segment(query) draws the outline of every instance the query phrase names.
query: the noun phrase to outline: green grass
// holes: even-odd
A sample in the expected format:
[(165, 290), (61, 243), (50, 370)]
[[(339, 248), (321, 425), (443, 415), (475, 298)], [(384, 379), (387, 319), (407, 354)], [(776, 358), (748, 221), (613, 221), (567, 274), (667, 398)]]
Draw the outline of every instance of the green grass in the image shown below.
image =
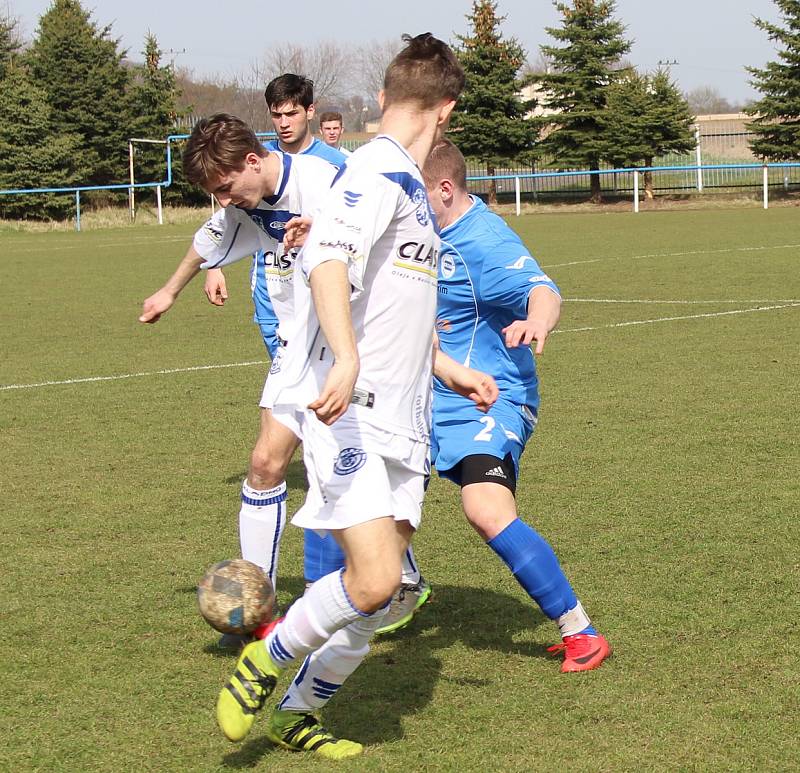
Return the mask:
[[(540, 361), (543, 401), (540, 425), (523, 460), (519, 510), (552, 542), (587, 609), (615, 647), (615, 656), (596, 673), (563, 677), (545, 651), (558, 632), (530, 604), (507, 572), (463, 522), (455, 486), (434, 480), (415, 550), (436, 594), (411, 628), (381, 642), (325, 712), (330, 727), (369, 746), (364, 757), (335, 766), (341, 771), (790, 770), (800, 755), (797, 727), (800, 680), (797, 619), (800, 471), (798, 351), (800, 325), (797, 212), (790, 207), (772, 210), (534, 215), (511, 221), (560, 285), (566, 298), (561, 325)], [(271, 748), (256, 727), (246, 744), (229, 745), (215, 728), (212, 705), (234, 661), (214, 648), (216, 637), (195, 611), (194, 585), (209, 564), (237, 553), (237, 495), (256, 425), (265, 365), (157, 374), (163, 370), (263, 360), (263, 347), (251, 321), (246, 264), (231, 269), (229, 306), (210, 308), (196, 283), (156, 327), (136, 323), (140, 302), (172, 271), (192, 234), (189, 225), (82, 232), (2, 235), (1, 387), (134, 374), (129, 378), (0, 390), (2, 489), (0, 604), (0, 770), (93, 771), (320, 770), (331, 764)], [(287, 602), (301, 589), (301, 542), (296, 529), (286, 530), (279, 600)], [(290, 509), (302, 502), (302, 465), (290, 467)]]

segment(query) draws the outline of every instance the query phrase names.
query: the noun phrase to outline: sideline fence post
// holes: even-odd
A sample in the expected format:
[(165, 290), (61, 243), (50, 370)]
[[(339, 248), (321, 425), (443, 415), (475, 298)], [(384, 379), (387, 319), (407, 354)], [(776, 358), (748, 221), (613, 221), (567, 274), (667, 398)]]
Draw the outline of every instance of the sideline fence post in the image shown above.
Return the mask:
[(76, 230), (79, 231), (81, 230), (80, 215), (80, 191), (76, 189)]
[(765, 210), (768, 209), (768, 166), (765, 164), (763, 167), (763, 207)]
[(634, 202), (634, 213), (639, 213), (639, 180), (638, 171), (634, 169), (633, 174)]
[(696, 151), (697, 179), (697, 188), (698, 192), (702, 192), (703, 190), (702, 156), (701, 149), (701, 137), (699, 124), (695, 124)]
[(130, 219), (133, 223), (135, 219), (135, 199), (134, 186), (135, 182), (134, 177), (134, 155), (133, 142), (129, 139), (129, 177), (130, 181), (129, 196), (129, 201)]
[(159, 184), (156, 188), (157, 207), (158, 215), (158, 221), (159, 225), (163, 225), (163, 217), (162, 202), (161, 187)]
[(518, 216), (520, 216), (521, 212), (520, 183), (520, 179), (517, 175), (514, 179), (515, 192), (516, 214)]

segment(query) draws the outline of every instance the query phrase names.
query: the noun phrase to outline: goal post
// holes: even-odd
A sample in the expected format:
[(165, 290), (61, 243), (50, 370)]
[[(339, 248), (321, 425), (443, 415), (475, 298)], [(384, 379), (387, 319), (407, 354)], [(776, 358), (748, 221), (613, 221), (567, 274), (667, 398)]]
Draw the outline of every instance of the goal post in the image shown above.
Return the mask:
[[(131, 138), (128, 140), (129, 160), (129, 211), (131, 223), (135, 221), (135, 188), (134, 153), (134, 143), (139, 143), (167, 145), (169, 140), (163, 139), (139, 138)], [(156, 199), (158, 215), (158, 223), (163, 225), (163, 213), (162, 208), (161, 185), (156, 186)]]

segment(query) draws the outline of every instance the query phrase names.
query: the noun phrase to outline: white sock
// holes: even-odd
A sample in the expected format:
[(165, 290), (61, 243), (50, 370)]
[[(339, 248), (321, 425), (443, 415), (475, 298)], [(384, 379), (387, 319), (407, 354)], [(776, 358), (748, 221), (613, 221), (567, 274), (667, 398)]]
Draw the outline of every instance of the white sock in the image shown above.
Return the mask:
[(389, 607), (388, 605), (369, 616), (361, 618), (338, 630), (317, 650), (308, 655), (284, 696), (278, 705), (278, 709), (310, 712), (320, 709), (325, 705), (364, 659), (369, 651), (369, 641), (375, 630), (379, 627)]
[(260, 566), (268, 575), (274, 587), (276, 585), (280, 540), (286, 521), (286, 504), (287, 494), (285, 481), (270, 490), (258, 490), (251, 488), (246, 479), (242, 484), (241, 507), (239, 514), (239, 532), (241, 552), (243, 558)]
[(591, 623), (589, 618), (579, 600), (576, 606), (559, 617), (556, 621), (559, 627), (562, 637), (573, 635), (579, 633), (588, 627)]
[(402, 567), (402, 572), (401, 583), (408, 584), (414, 585), (420, 582), (421, 576), (412, 547), (409, 545), (403, 556)]
[(274, 663), (280, 667), (285, 667), (294, 660), (299, 659), (322, 646), (336, 631), (357, 620), (371, 616), (355, 608), (349, 599), (343, 585), (342, 574), (344, 570), (339, 570), (323, 577), (314, 583), (289, 609), (284, 619), (270, 634), (265, 641), (269, 653)]

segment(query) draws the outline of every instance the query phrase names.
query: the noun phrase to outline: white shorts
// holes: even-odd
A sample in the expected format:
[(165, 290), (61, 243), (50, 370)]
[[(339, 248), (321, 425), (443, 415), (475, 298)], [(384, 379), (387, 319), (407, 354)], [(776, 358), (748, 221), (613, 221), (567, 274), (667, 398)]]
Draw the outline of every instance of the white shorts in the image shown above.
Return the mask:
[(415, 530), (420, 524), (425, 482), (429, 469), (429, 444), (358, 422), (351, 410), (331, 426), (324, 425), (312, 411), (294, 409), (279, 404), (273, 410), (274, 417), (297, 434), (303, 441), (304, 460), (309, 486), (305, 502), (292, 519), (294, 525), (319, 531), (342, 529), (382, 517), (392, 517), (398, 521), (408, 521)]

